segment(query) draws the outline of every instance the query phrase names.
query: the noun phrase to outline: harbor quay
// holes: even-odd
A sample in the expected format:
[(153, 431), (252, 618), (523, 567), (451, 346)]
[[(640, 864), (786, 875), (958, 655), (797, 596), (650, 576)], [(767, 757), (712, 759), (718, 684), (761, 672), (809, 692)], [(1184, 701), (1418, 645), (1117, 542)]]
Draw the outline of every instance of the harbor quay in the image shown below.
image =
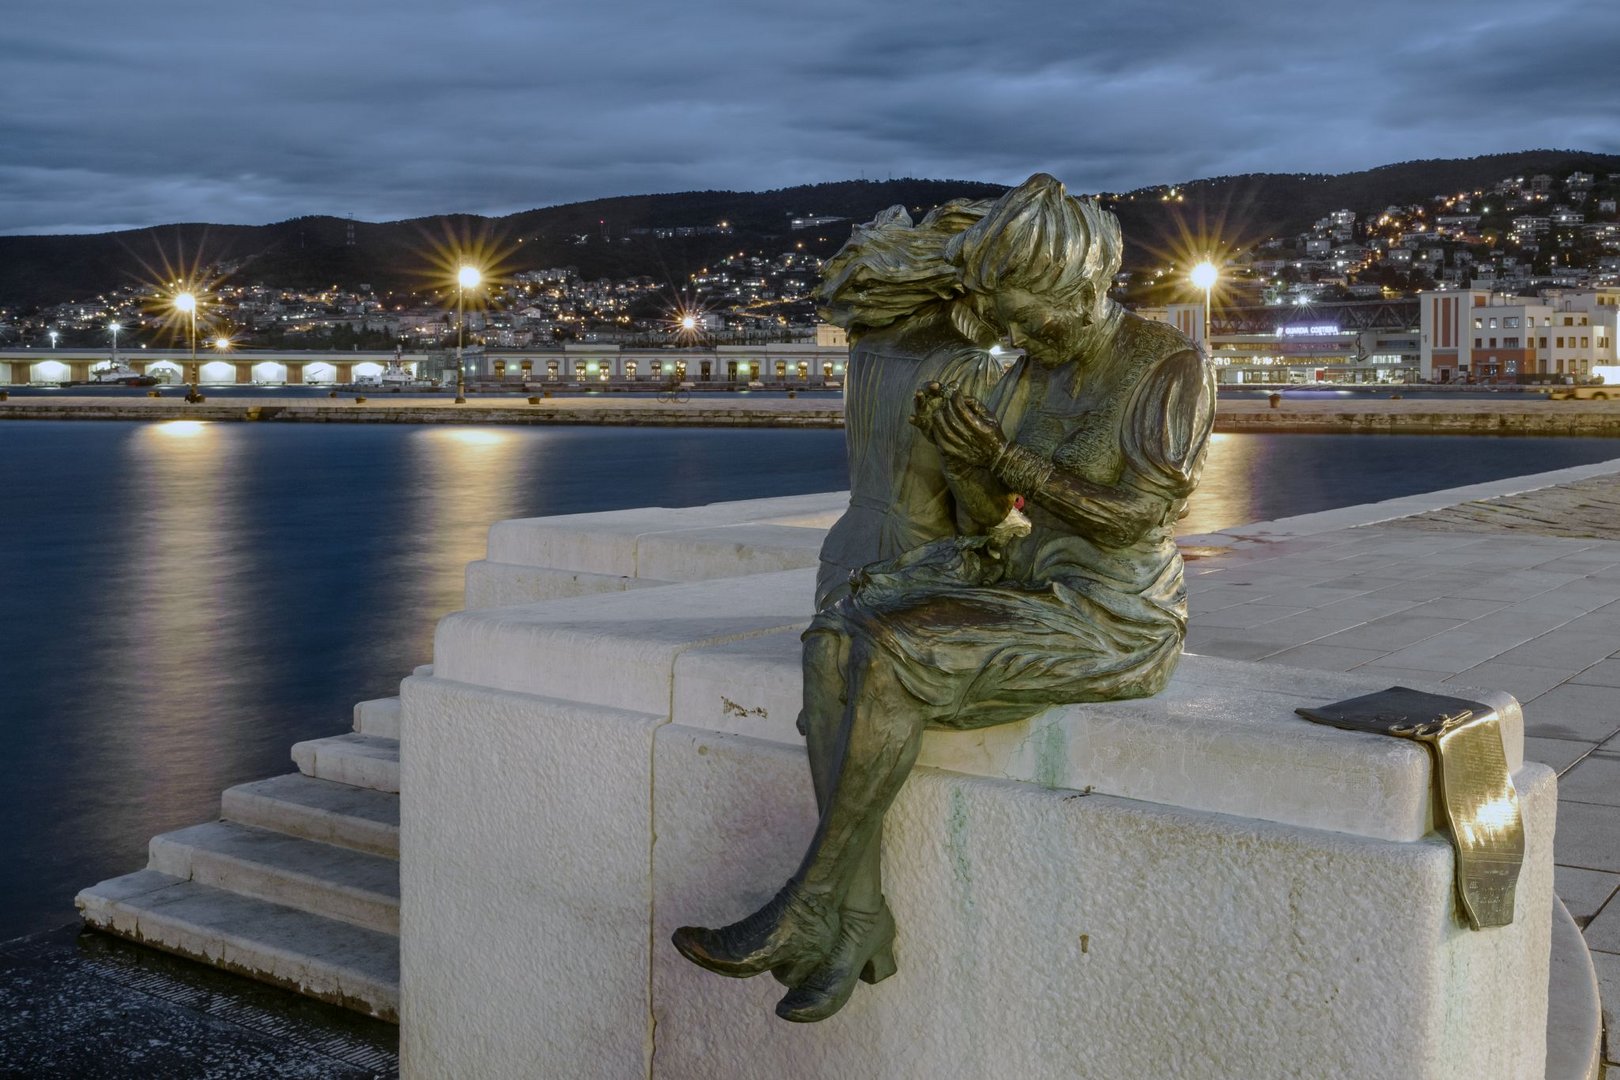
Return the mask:
[[(836, 385), (842, 378), (849, 348), (841, 339), (834, 343), (786, 342), (682, 348), (640, 348), (617, 344), (569, 343), (528, 350), (465, 349), (462, 374), (468, 381), (513, 386), (571, 384), (643, 384), (651, 389), (671, 381), (718, 387), (764, 382), (801, 387)], [(204, 386), (239, 385), (342, 385), (378, 379), (391, 370), (423, 385), (456, 381), (456, 354), (453, 349), (421, 353), (220, 349), (205, 344), (194, 357), (187, 348), (122, 350), (114, 356), (104, 349), (0, 349), (0, 385), (48, 385), (91, 381), (95, 372), (115, 363), (174, 386), (194, 379)]]
[[(130, 391), (92, 395), (13, 394), (0, 402), (0, 420), (186, 420), (342, 423), (573, 424), (672, 426), (843, 427), (843, 397), (826, 391), (770, 395), (754, 392), (690, 394), (680, 402), (622, 393), (567, 393), (534, 386), (529, 394), (477, 392), (461, 405), (444, 396), (365, 389), (326, 397), (277, 396), (272, 389), (251, 398), (219, 395), (200, 403), (188, 403), (173, 389), (154, 397)], [(1281, 395), (1274, 404), (1265, 398), (1221, 398), (1217, 404), (1216, 432), (1359, 433), (1620, 436), (1620, 400), (1553, 401), (1526, 394), (1505, 394), (1490, 398), (1412, 397), (1392, 400), (1391, 395), (1325, 400)]]

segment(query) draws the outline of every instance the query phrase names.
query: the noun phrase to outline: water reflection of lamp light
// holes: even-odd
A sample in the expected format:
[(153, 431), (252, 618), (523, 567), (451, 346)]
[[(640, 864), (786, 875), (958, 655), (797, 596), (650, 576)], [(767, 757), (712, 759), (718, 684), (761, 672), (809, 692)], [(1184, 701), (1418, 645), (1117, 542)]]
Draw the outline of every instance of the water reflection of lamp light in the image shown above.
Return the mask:
[(176, 420), (162, 423), (155, 426), (156, 433), (173, 438), (192, 438), (202, 435), (206, 428), (206, 422), (195, 420)]
[(489, 523), (513, 516), (520, 509), (510, 475), (525, 449), (548, 444), (556, 437), (536, 430), (519, 432), (497, 428), (465, 428), (458, 426), (427, 426), (411, 435), (405, 446), (411, 474), (421, 479), (409, 504), (412, 518), (401, 526), (415, 534), (435, 536), (435, 558), (397, 586), (414, 594), (413, 606), (437, 616), (464, 606), (465, 564), (482, 557)]

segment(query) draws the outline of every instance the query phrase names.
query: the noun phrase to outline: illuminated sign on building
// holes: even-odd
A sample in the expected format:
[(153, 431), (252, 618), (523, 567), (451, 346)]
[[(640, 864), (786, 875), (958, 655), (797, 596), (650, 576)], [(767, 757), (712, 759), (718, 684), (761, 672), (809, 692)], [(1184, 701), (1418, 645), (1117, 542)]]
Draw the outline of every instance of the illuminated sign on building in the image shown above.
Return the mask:
[(1297, 336), (1310, 336), (1314, 337), (1339, 335), (1341, 331), (1337, 325), (1325, 324), (1316, 324), (1314, 325), (1302, 325), (1284, 326), (1278, 329), (1278, 336), (1292, 337)]

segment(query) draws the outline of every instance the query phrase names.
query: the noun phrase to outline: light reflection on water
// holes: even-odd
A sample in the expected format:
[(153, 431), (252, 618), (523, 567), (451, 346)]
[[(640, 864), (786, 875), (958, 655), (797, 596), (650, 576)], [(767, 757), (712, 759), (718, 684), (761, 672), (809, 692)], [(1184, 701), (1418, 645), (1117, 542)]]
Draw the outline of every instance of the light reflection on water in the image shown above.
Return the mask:
[[(65, 923), (79, 887), (142, 866), (149, 836), (213, 817), (226, 786), (288, 770), (292, 742), (346, 730), (353, 702), (394, 692), (398, 679), (429, 658), (434, 620), (460, 605), (465, 563), (482, 556), (487, 525), (502, 518), (656, 505), (672, 506), (843, 488), (842, 432), (754, 430), (28, 422), (0, 424), (0, 714), (0, 940)], [(1620, 445), (1602, 440), (1371, 436), (1219, 436), (1184, 530), (1189, 532), (1613, 457)]]

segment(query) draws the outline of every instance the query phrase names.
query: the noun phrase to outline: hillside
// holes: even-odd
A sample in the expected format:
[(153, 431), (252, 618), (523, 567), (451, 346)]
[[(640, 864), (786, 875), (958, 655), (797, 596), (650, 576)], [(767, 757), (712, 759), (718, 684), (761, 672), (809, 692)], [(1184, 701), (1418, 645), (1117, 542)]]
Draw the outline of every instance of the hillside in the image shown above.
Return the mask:
[[(87, 298), (116, 287), (162, 280), (165, 267), (223, 263), (236, 281), (300, 288), (370, 284), (379, 290), (435, 288), (434, 263), (452, 237), (499, 250), (503, 269), (513, 271), (572, 265), (587, 277), (649, 276), (679, 289), (689, 274), (729, 251), (756, 250), (774, 254), (800, 242), (813, 254), (828, 255), (848, 236), (850, 221), (864, 221), (889, 204), (928, 207), (953, 197), (991, 197), (1003, 187), (974, 181), (903, 180), (828, 183), (760, 192), (708, 191), (612, 198), (532, 210), (500, 218), (456, 215), (386, 223), (352, 222), (332, 217), (306, 217), (264, 226), (173, 225), (100, 235), (0, 237), (0, 307), (25, 307)], [(1175, 185), (1178, 201), (1164, 201), (1165, 186), (1105, 197), (1120, 218), (1128, 243), (1128, 263), (1138, 264), (1179, 248), (1181, 236), (1215, 234), (1235, 245), (1302, 229), (1335, 208), (1367, 210), (1426, 200), (1434, 195), (1488, 187), (1505, 176), (1585, 170), (1603, 176), (1620, 170), (1620, 156), (1544, 150), (1453, 160), (1413, 161), (1342, 175), (1255, 174), (1195, 180)], [(657, 239), (644, 229), (715, 225), (728, 221), (733, 232)], [(789, 216), (810, 214), (850, 218), (817, 230), (790, 231)]]

